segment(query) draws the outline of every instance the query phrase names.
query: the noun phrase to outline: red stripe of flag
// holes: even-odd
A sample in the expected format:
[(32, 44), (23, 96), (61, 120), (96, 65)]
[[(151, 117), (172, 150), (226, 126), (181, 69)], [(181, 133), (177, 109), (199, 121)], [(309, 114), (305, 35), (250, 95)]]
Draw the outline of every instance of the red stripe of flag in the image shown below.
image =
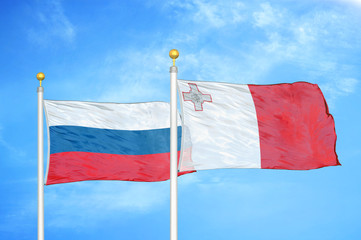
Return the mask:
[[(148, 182), (169, 180), (170, 176), (170, 153), (166, 153), (145, 155), (122, 155), (101, 153), (79, 152), (64, 152), (60, 153), (55, 153), (50, 155), (49, 168), (46, 184), (47, 185), (62, 183), (75, 182), (89, 180), (114, 180), (133, 181)], [(178, 174), (179, 176), (195, 171), (189, 171), (187, 172), (182, 172)], [(179, 160), (179, 156), (180, 152), (178, 152), (178, 162)]]
[(332, 116), (328, 111), (328, 107), (321, 91), (317, 85), (304, 82), (300, 82), (292, 84), (264, 85), (249, 85), (255, 105), (258, 120), (261, 155), (261, 167), (272, 169), (284, 169), (303, 170), (319, 168), (326, 166), (340, 165), (335, 149), (336, 139), (334, 120)]

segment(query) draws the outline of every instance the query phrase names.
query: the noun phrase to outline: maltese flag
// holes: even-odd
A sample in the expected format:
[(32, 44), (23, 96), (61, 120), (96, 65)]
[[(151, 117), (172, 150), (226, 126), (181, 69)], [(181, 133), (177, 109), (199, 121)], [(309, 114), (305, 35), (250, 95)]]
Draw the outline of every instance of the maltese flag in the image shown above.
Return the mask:
[(178, 88), (181, 101), (183, 128), (187, 136), (182, 139), (182, 146), (190, 146), (183, 150), (180, 167), (180, 171), (226, 168), (252, 168), (275, 169), (305, 170), (331, 166), (340, 165), (335, 149), (336, 139), (335, 127), (333, 118), (329, 111), (323, 95), (319, 87), (315, 84), (300, 82), (289, 84), (261, 85), (247, 85), (209, 82), (178, 80)]

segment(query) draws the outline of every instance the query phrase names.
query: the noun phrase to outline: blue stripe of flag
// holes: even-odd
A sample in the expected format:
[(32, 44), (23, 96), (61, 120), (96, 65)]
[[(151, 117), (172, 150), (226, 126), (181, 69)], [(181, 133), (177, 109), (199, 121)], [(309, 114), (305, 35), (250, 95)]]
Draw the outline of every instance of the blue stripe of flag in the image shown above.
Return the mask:
[[(114, 154), (129, 155), (141, 155), (163, 153), (170, 152), (170, 128), (147, 130), (121, 130), (103, 129), (75, 126), (52, 126), (49, 128), (50, 136), (50, 154), (64, 152), (90, 152)], [(178, 130), (178, 151), (180, 150), (181, 144), (181, 128), (179, 125)]]

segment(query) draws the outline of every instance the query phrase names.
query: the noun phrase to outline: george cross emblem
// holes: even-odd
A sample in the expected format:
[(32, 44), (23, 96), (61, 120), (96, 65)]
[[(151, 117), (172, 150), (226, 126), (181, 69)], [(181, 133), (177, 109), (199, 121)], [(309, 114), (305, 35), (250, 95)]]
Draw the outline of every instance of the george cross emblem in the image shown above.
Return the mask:
[(189, 92), (182, 92), (184, 101), (190, 101), (194, 104), (195, 110), (196, 111), (203, 111), (203, 103), (206, 102), (212, 102), (212, 99), (210, 94), (204, 94), (200, 92), (197, 85), (193, 83), (188, 83), (190, 90)]

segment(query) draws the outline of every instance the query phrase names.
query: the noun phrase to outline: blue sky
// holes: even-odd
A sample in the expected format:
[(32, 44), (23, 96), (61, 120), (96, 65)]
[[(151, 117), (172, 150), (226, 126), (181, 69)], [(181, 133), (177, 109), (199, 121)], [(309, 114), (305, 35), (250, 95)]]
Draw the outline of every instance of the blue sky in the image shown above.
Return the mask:
[[(251, 1), (226, 0), (222, 1), (191, 0), (117, 1), (47, 1), (1, 1), (0, 6), (0, 53), (1, 77), (0, 90), (0, 239), (36, 239), (37, 223), (37, 87), (36, 72), (43, 71), (47, 77), (43, 83), (46, 99), (121, 102), (169, 101), (169, 67), (172, 63), (167, 52), (176, 47), (181, 54), (177, 62), (180, 79), (262, 84), (302, 81), (317, 83), (321, 87), (335, 120), (338, 138), (336, 149), (342, 166), (308, 171), (292, 171), (245, 169), (207, 170), (179, 177), (179, 239), (268, 239), (326, 239), (360, 239), (361, 207), (361, 181), (359, 171), (361, 167), (361, 145), (358, 138), (361, 134), (360, 120), (361, 56), (361, 0)], [(145, 183), (106, 181), (95, 181), (45, 186), (45, 239), (169, 239), (169, 182)]]

